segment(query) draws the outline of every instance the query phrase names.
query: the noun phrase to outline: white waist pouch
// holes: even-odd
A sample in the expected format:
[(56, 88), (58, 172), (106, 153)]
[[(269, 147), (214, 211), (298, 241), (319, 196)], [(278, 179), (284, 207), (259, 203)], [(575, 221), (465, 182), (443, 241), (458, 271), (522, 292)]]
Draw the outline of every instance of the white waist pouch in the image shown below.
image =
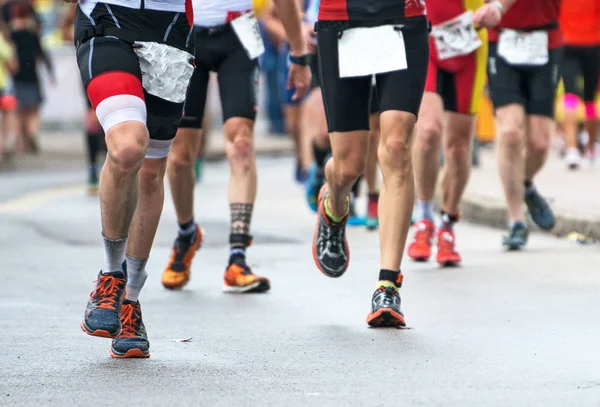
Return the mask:
[(194, 56), (187, 52), (168, 45), (152, 42), (135, 42), (134, 47), (136, 53), (138, 57), (142, 74), (142, 85), (147, 92), (153, 95), (174, 103), (182, 103), (185, 101), (187, 89), (194, 70), (193, 62)]

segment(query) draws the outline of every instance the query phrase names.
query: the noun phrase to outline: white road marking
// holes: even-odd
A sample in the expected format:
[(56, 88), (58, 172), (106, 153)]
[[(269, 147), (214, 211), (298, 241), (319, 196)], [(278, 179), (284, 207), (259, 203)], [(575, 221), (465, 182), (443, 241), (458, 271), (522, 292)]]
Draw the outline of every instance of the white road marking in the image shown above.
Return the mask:
[(77, 193), (84, 193), (84, 185), (78, 184), (35, 191), (27, 193), (17, 198), (6, 201), (0, 202), (0, 214), (8, 214), (23, 213), (35, 210), (45, 204), (56, 199)]

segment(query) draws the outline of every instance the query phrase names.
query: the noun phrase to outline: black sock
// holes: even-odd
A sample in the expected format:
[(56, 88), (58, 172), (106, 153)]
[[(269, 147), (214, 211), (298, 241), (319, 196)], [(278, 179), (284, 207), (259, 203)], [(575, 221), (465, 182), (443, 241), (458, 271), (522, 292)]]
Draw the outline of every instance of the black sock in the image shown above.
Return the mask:
[(181, 240), (188, 240), (191, 242), (195, 238), (196, 232), (196, 226), (194, 218), (193, 218), (188, 222), (184, 223), (180, 223), (178, 224), (179, 228), (178, 238)]
[(372, 202), (378, 202), (379, 198), (379, 193), (369, 193), (368, 198), (369, 201)]
[(240, 264), (240, 263), (244, 264), (246, 256), (246, 250), (250, 245), (252, 241), (252, 236), (245, 234), (230, 234), (229, 240), (231, 245), (230, 250), (229, 264), (235, 263)]
[(322, 149), (317, 146), (313, 141), (313, 150), (316, 164), (318, 169), (323, 169), (325, 165), (326, 157), (330, 154), (331, 150), (329, 149)]
[(524, 185), (526, 189), (530, 189), (533, 184), (531, 180), (525, 180), (524, 183)]
[(359, 177), (355, 183), (352, 188), (352, 192), (354, 195), (354, 197), (358, 197), (360, 192), (360, 184), (362, 177), (363, 176)]
[(401, 272), (400, 271), (396, 271), (385, 269), (381, 269), (380, 272), (379, 277), (379, 281), (385, 281), (392, 282), (396, 287), (400, 288), (402, 284), (403, 276)]
[(101, 141), (102, 135), (97, 132), (93, 132), (87, 131), (86, 134), (87, 149), (88, 155), (88, 161), (90, 166), (95, 166), (97, 161), (97, 156), (99, 152), (100, 148)]

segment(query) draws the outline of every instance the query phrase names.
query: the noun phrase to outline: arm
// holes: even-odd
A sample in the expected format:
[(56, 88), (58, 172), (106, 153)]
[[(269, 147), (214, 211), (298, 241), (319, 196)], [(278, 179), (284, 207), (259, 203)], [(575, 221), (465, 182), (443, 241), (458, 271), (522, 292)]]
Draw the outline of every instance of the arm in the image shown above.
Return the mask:
[(508, 10), (517, 0), (486, 0), (486, 4), (479, 8), (474, 14), (473, 21), (475, 25), (482, 27), (493, 27), (499, 24), (503, 16)]
[(296, 0), (275, 0), (275, 4), (277, 8), (277, 13), (283, 24), (290, 46), (292, 55), (297, 56), (301, 56), (307, 53), (307, 49), (303, 31), (298, 3)]
[(49, 56), (42, 47), (41, 44), (40, 39), (41, 38), (37, 37), (37, 42), (36, 46), (38, 55), (38, 58), (41, 59), (45, 66), (48, 72), (51, 83), (55, 83), (55, 78), (53, 65), (51, 60)]
[(271, 3), (267, 9), (265, 14), (262, 19), (263, 24), (266, 31), (269, 36), (274, 43), (278, 46), (283, 42), (286, 41), (286, 33), (283, 25), (281, 21), (277, 18), (274, 7)]

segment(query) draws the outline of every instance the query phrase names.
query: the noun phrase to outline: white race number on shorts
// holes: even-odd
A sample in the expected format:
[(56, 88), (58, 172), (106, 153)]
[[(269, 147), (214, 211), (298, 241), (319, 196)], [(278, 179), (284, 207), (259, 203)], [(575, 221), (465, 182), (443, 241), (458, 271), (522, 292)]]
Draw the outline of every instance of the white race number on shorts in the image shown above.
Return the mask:
[(251, 60), (257, 58), (264, 53), (265, 49), (264, 44), (257, 20), (255, 16), (254, 12), (248, 12), (233, 20), (231, 24), (237, 36), (248, 55)]
[(539, 66), (547, 64), (549, 60), (548, 43), (548, 31), (540, 31), (524, 32), (507, 29), (503, 29), (500, 34), (498, 45), (498, 55), (511, 65), (522, 65)]
[(468, 11), (452, 19), (434, 26), (432, 29), (431, 35), (434, 39), (438, 57), (441, 60), (470, 54), (482, 46), (482, 42), (475, 29), (473, 23), (473, 15), (472, 11)]
[(338, 42), (339, 68), (339, 74), (341, 78), (367, 76), (380, 73), (389, 72), (407, 69), (407, 62), (404, 38), (401, 30), (393, 25), (386, 25), (372, 28), (353, 28), (344, 31)]
[(190, 53), (168, 45), (152, 42), (136, 42), (134, 48), (138, 57), (142, 74), (142, 84), (144, 88), (148, 93), (174, 103), (184, 103), (187, 90), (194, 68), (192, 62), (194, 58)]

